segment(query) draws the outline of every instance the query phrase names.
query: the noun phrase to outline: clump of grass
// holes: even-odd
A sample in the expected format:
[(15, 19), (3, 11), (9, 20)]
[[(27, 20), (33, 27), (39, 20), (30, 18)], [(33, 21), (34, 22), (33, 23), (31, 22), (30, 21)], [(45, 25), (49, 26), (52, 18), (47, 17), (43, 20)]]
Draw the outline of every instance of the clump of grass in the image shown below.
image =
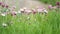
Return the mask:
[(60, 0), (52, 0), (54, 1), (50, 0), (39, 0), (41, 1), (48, 4), (52, 4), (53, 6), (57, 4), (54, 4), (59, 1), (60, 1)]
[[(49, 13), (47, 15), (44, 15), (44, 14), (39, 14), (38, 12), (37, 14), (34, 15), (33, 14), (30, 14), (30, 15), (23, 15), (22, 13), (20, 16), (18, 15), (16, 17), (12, 17), (11, 15), (9, 15), (5, 17), (3, 16), (0, 16), (0, 19), (1, 21), (0, 21), (0, 32), (1, 34), (60, 34), (60, 12), (58, 11), (57, 13), (55, 10), (51, 10), (51, 11), (49, 11)], [(13, 22), (13, 24), (11, 24), (10, 25), (8, 24), (8, 26), (7, 27), (4, 27), (1, 25), (3, 22), (6, 22), (7, 23), (7, 22), (10, 23), (11, 20)], [(27, 19), (28, 16), (30, 19)], [(2, 19), (4, 18), (5, 20)], [(7, 19), (5, 19), (7, 17)], [(36, 21), (35, 20), (36, 19)], [(20, 20), (18, 21), (18, 20)], [(2, 20), (3, 20), (3, 21)]]

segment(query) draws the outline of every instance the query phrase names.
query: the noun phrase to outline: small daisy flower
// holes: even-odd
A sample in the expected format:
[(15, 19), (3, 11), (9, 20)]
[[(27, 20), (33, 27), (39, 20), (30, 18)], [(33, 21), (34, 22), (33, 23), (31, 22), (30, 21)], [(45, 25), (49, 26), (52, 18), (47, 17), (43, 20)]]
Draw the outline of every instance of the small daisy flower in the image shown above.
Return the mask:
[(20, 9), (21, 13), (24, 13), (24, 9)]
[(2, 26), (5, 27), (8, 25), (6, 23), (2, 23)]
[(43, 12), (47, 14), (49, 12), (47, 10), (43, 10), (45, 11)]

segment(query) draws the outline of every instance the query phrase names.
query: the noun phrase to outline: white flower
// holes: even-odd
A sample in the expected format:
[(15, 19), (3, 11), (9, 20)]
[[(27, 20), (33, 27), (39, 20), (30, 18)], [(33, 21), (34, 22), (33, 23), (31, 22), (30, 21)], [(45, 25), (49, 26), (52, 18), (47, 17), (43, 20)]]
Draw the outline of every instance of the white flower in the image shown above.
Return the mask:
[(20, 11), (24, 11), (24, 9), (20, 9)]
[(24, 13), (24, 9), (20, 9), (21, 13)]
[(2, 26), (6, 27), (8, 25), (6, 23), (2, 23)]
[(6, 16), (3, 12), (1, 15), (2, 16)]
[(48, 11), (46, 10), (43, 11), (46, 13), (48, 13)]

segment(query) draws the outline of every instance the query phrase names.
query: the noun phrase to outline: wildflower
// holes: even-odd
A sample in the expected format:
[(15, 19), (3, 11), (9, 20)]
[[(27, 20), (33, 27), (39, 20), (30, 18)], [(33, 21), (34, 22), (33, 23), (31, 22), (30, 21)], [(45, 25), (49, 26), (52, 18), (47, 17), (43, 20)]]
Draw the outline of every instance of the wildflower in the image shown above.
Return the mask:
[(3, 9), (5, 6), (5, 4), (2, 4)]
[(59, 7), (60, 3), (60, 2), (56, 2), (56, 6), (57, 4)]
[(6, 16), (6, 14), (2, 13), (1, 12), (1, 16)]
[(13, 16), (15, 16), (17, 13), (18, 12), (12, 11), (11, 14)]
[(10, 6), (6, 5), (5, 7), (8, 8)]
[(20, 9), (21, 13), (24, 13), (24, 9)]
[(29, 9), (25, 9), (25, 12), (26, 14), (30, 14), (32, 11)]
[(37, 11), (34, 9), (32, 9), (33, 14), (36, 14)]
[(8, 25), (6, 23), (2, 23), (2, 26), (5, 27)]
[(52, 5), (50, 5), (49, 4), (48, 9), (52, 9)]
[(46, 13), (47, 15), (48, 12), (44, 7), (44, 11), (43, 9), (44, 13)]
[(0, 5), (2, 5), (2, 2), (0, 2)]
[(43, 8), (39, 8), (37, 9), (38, 13), (42, 13), (43, 12)]
[(12, 9), (16, 9), (16, 6), (12, 6)]
[(28, 8), (24, 7), (23, 10), (24, 8), (24, 10)]
[(58, 8), (60, 8), (60, 2), (56, 2), (57, 9)]

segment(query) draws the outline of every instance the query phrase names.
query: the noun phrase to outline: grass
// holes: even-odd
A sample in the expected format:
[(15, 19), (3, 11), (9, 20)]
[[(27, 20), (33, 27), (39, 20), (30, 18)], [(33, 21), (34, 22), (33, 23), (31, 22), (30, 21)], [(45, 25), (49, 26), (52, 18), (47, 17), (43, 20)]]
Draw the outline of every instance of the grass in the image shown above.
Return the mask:
[[(16, 17), (11, 16), (10, 14), (5, 16), (1, 16), (0, 14), (0, 34), (60, 34), (60, 11), (59, 13), (60, 10), (57, 9), (57, 11), (55, 10), (49, 10), (49, 13), (47, 15), (36, 13), (38, 14), (32, 14), (28, 15), (24, 14), (17, 14)], [(53, 3), (51, 0), (41, 0), (42, 2), (46, 2), (50, 4), (52, 2), (53, 5), (55, 5), (55, 3), (54, 2), (59, 1), (60, 1), (60, 0), (54, 0)], [(3, 27), (2, 24), (2, 23), (6, 23), (8, 26), (7, 27)], [(27, 18), (30, 17), (29, 19)], [(17, 2), (16, 4), (18, 4)]]
[[(50, 10), (48, 14), (47, 15), (41, 14), (38, 13), (34, 15), (34, 14), (27, 15), (21, 14), (17, 14), (17, 16), (16, 17), (12, 17), (11, 15), (4, 16), (6, 17), (0, 16), (0, 33), (3, 34), (60, 34), (60, 12), (59, 11), (57, 12), (54, 10)], [(3, 22), (8, 24), (8, 26), (7, 27), (3, 27), (2, 24)], [(14, 24), (10, 24), (10, 21), (14, 22), (12, 23)], [(30, 17), (30, 19), (27, 19), (27, 17)], [(36, 18), (36, 22), (35, 20)], [(18, 20), (19, 20), (19, 21), (18, 22)]]
[(39, 0), (41, 1), (48, 4), (52, 4), (54, 7), (56, 4), (56, 2), (60, 2), (60, 0), (52, 0), (54, 1), (50, 0)]

